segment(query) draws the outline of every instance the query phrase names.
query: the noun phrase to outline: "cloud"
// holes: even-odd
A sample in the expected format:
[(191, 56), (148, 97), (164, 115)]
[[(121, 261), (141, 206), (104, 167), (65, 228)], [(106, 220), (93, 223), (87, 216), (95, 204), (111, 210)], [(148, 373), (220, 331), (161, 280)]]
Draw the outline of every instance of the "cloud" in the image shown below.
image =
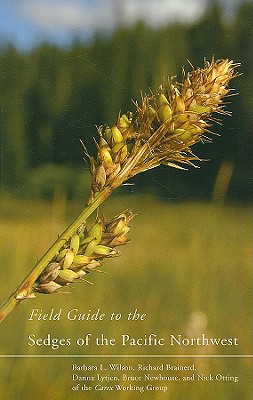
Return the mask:
[(80, 3), (71, 1), (64, 1), (56, 0), (58, 1), (37, 0), (36, 2), (28, 0), (24, 0), (19, 6), (22, 16), (36, 25), (40, 28), (47, 31), (56, 29), (65, 30), (79, 30), (86, 26), (90, 27), (91, 14), (89, 10)]
[(142, 19), (146, 21), (149, 25), (156, 26), (163, 25), (169, 22), (178, 21), (189, 22), (193, 21), (197, 19), (201, 16), (204, 11), (206, 7), (206, 0), (186, 0), (182, 1), (176, 0), (137, 0), (127, 0), (126, 3), (127, 10), (129, 14), (130, 19)]
[(205, 8), (206, 0), (186, 0), (182, 1), (174, 0), (79, 0), (18, 0), (20, 14), (27, 20), (28, 20), (44, 31), (48, 32), (56, 30), (65, 31), (89, 32), (92, 33), (97, 30), (104, 29), (111, 30), (118, 23), (128, 24), (134, 22), (139, 19), (142, 19), (152, 26), (159, 26), (177, 20), (181, 20), (185, 22), (189, 22), (200, 17)]

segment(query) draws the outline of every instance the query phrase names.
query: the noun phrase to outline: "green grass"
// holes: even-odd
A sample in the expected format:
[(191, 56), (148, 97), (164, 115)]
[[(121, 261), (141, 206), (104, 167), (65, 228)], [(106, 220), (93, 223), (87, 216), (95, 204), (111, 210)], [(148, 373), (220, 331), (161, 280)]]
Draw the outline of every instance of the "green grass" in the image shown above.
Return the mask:
[[(71, 294), (37, 295), (36, 299), (24, 301), (1, 325), (0, 342), (1, 354), (183, 354), (193, 354), (193, 349), (142, 347), (124, 348), (118, 344), (113, 348), (92, 346), (81, 348), (76, 346), (54, 350), (44, 347), (28, 347), (28, 335), (32, 333), (43, 338), (50, 332), (53, 337), (73, 338), (83, 337), (90, 332), (94, 338), (102, 333), (107, 337), (119, 339), (122, 333), (127, 333), (133, 337), (140, 337), (151, 332), (166, 338), (169, 334), (196, 335), (203, 333), (211, 337), (237, 337), (240, 343), (237, 347), (218, 349), (194, 348), (194, 354), (252, 354), (252, 295), (252, 208), (248, 207), (197, 203), (175, 204), (156, 200), (150, 196), (129, 195), (110, 198), (103, 209), (109, 218), (129, 207), (138, 214), (131, 223), (131, 242), (121, 248), (121, 257), (104, 261), (103, 270), (107, 274), (93, 273), (87, 278), (95, 285), (77, 284), (70, 290)], [(81, 210), (81, 204), (67, 204), (60, 195), (53, 203), (30, 202), (7, 198), (1, 199), (1, 237), (0, 256), (1, 302), (5, 299), (30, 270), (56, 237)], [(113, 397), (109, 394), (76, 392), (71, 391), (72, 362), (92, 364), (111, 360), (83, 359), (7, 359), (1, 358), (0, 363), (1, 375), (0, 390), (6, 400), (23, 399), (28, 400), (50, 398), (57, 400), (72, 398), (105, 399)], [(152, 360), (156, 364), (163, 362), (189, 364), (194, 361), (200, 371), (227, 374), (239, 376), (239, 383), (169, 383), (169, 394), (134, 394), (122, 393), (116, 397), (120, 399), (137, 398), (185, 400), (250, 399), (252, 395), (251, 383), (252, 361), (244, 358), (215, 358), (199, 359), (180, 359)], [(63, 316), (72, 308), (77, 308), (81, 314), (99, 308), (107, 315), (104, 321), (70, 321), (63, 317), (60, 321), (28, 321), (32, 308), (46, 311), (62, 309)], [(137, 308), (148, 315), (144, 321), (126, 321), (126, 315)], [(108, 316), (113, 312), (122, 313), (122, 320), (110, 322)], [(140, 360), (122, 360), (126, 363), (137, 364)], [(151, 360), (143, 359), (147, 364)]]

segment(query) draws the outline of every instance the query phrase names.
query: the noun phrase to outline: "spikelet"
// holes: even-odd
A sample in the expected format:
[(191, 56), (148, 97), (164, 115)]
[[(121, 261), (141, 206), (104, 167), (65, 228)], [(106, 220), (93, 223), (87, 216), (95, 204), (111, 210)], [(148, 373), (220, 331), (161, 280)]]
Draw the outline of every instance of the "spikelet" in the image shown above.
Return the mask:
[(41, 283), (33, 289), (35, 290), (42, 293), (46, 294), (50, 294), (56, 292), (58, 292), (62, 287), (63, 286), (53, 281), (51, 281), (47, 283)]
[(106, 258), (118, 256), (119, 252), (114, 247), (125, 244), (129, 240), (126, 235), (130, 229), (128, 225), (134, 215), (130, 210), (126, 211), (114, 217), (111, 221), (106, 222), (104, 214), (98, 216), (92, 226), (88, 230), (85, 226), (75, 232), (55, 256), (55, 260), (49, 263), (45, 268), (36, 281), (35, 286), (35, 290), (42, 293), (49, 293), (58, 292), (62, 287), (78, 281), (91, 271), (95, 270), (101, 266), (101, 261)]
[(56, 262), (52, 262), (51, 264), (50, 262), (40, 275), (39, 277), (39, 281), (43, 284), (46, 284), (54, 280), (59, 275), (60, 269), (60, 264)]
[(71, 238), (70, 245), (70, 250), (71, 248), (73, 252), (73, 256), (75, 256), (77, 253), (79, 248), (80, 242), (80, 237), (78, 233), (76, 231), (76, 234), (75, 232)]

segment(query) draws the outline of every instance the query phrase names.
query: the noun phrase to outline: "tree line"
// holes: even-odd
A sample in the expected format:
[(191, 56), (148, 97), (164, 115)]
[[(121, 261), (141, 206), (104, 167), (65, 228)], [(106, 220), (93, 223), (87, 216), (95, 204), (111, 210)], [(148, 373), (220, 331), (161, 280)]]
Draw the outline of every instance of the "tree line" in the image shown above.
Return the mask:
[(234, 167), (228, 194), (231, 199), (250, 199), (250, 176), (251, 172), (253, 87), (252, 81), (253, 27), (252, 21), (253, 11), (253, 4), (245, 2), (241, 5), (233, 19), (228, 21), (223, 18), (220, 7), (215, 3), (208, 9), (202, 19), (192, 24), (175, 23), (158, 29), (152, 29), (140, 21), (131, 27), (120, 27), (109, 36), (98, 34), (91, 43), (85, 43), (75, 38), (71, 47), (64, 49), (45, 42), (28, 52), (18, 51), (13, 44), (3, 44), (0, 53), (0, 94), (1, 171), (1, 184), (3, 189), (21, 192), (24, 187), (29, 194), (36, 186), (37, 194), (48, 195), (56, 183), (71, 195), (76, 177), (85, 168), (82, 157), (82, 149), (79, 139), (83, 141), (92, 153), (95, 148), (96, 125), (113, 124), (120, 111), (134, 110), (133, 100), (140, 100), (140, 91), (145, 92), (158, 88), (166, 77), (176, 75), (180, 81), (182, 66), (189, 70), (188, 60), (195, 66), (202, 66), (204, 57), (209, 61), (214, 54), (216, 59), (227, 58), (242, 63), (241, 76), (232, 81), (232, 85), (240, 95), (229, 98), (228, 109), (232, 111), (232, 117), (223, 117), (223, 126), (216, 125), (214, 131), (221, 135), (212, 145), (196, 146), (196, 152), (204, 159), (211, 159), (210, 163), (202, 163), (199, 170), (190, 170), (186, 173), (180, 171), (168, 170), (162, 167), (138, 178), (141, 189), (154, 182), (159, 194), (165, 193), (165, 197), (178, 198), (210, 198), (217, 173), (224, 159), (230, 161)]

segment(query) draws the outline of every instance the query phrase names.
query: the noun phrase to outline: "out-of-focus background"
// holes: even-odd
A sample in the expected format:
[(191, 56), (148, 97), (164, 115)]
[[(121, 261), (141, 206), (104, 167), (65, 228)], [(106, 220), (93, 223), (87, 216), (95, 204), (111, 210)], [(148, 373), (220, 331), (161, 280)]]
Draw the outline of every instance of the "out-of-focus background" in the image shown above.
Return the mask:
[(223, 126), (216, 126), (213, 130), (222, 136), (214, 137), (215, 145), (196, 146), (196, 152), (204, 159), (212, 159), (210, 163), (204, 162), (199, 171), (191, 169), (188, 173), (160, 168), (141, 176), (137, 191), (152, 187), (158, 196), (174, 200), (195, 199), (208, 199), (212, 197), (218, 171), (224, 162), (223, 175), (230, 180), (226, 195), (230, 201), (250, 201), (251, 190), (252, 119), (253, 99), (252, 77), (253, 63), (252, 2), (228, 1), (213, 2), (190, 0), (181, 2), (173, 1), (61, 1), (3, 1), (0, 5), (0, 116), (2, 168), (1, 173), (2, 190), (26, 197), (52, 197), (56, 189), (63, 191), (67, 197), (79, 199), (83, 189), (83, 176), (85, 168), (82, 158), (82, 148), (78, 139), (83, 140), (90, 151), (95, 148), (93, 138), (96, 134), (96, 126), (114, 123), (119, 111), (135, 110), (132, 101), (140, 99), (140, 93), (158, 88), (165, 77), (177, 75), (180, 81), (182, 67), (189, 71), (188, 59), (194, 66), (202, 66), (204, 57), (227, 58), (242, 63), (240, 79), (232, 80), (231, 85), (239, 95), (228, 99), (228, 108), (234, 116), (223, 118)]
[[(55, 239), (81, 210), (88, 196), (90, 181), (88, 168), (84, 160), (80, 138), (93, 153), (97, 125), (114, 123), (119, 111), (135, 110), (132, 101), (140, 99), (140, 93), (158, 88), (165, 77), (177, 75), (180, 81), (182, 67), (189, 71), (188, 59), (195, 66), (202, 66), (204, 58), (229, 58), (242, 63), (240, 77), (232, 81), (231, 85), (239, 95), (226, 99), (232, 115), (223, 117), (223, 125), (216, 124), (213, 129), (220, 137), (213, 136), (213, 144), (195, 145), (195, 153), (208, 162), (199, 163), (200, 168), (180, 171), (162, 167), (145, 173), (131, 182), (136, 185), (123, 187), (108, 200), (102, 209), (109, 218), (129, 207), (138, 214), (131, 223), (131, 242), (121, 249), (122, 256), (106, 261), (103, 268), (106, 274), (94, 273), (89, 278), (94, 285), (76, 284), (71, 293), (37, 297), (22, 304), (1, 325), (0, 354), (52, 354), (52, 348), (29, 348), (26, 337), (32, 333), (44, 338), (49, 332), (56, 337), (80, 337), (89, 332), (95, 335), (102, 332), (107, 336), (119, 336), (126, 331), (134, 336), (152, 332), (164, 337), (169, 334), (239, 337), (239, 348), (223, 349), (224, 354), (252, 354), (252, 338), (250, 332), (252, 324), (252, 182), (253, 36), (253, 3), (245, 1), (160, 0), (90, 1), (68, 0), (35, 1), (29, 0), (1, 0), (0, 7), (0, 134), (1, 138), (0, 255), (1, 302), (5, 299), (30, 270)], [(1, 378), (0, 389), (7, 399), (42, 399), (46, 396), (58, 400), (72, 396), (71, 366), (73, 359), (0, 359)], [(250, 399), (252, 395), (251, 378), (252, 362), (249, 358), (210, 359), (194, 359), (202, 373), (212, 372), (239, 376), (239, 383), (170, 384), (166, 399)], [(148, 314), (145, 322), (107, 321), (100, 324), (92, 322), (68, 322), (28, 321), (32, 308), (47, 310), (63, 308), (63, 313), (77, 307), (82, 313), (99, 308), (109, 314), (114, 311), (125, 315), (136, 308)], [(182, 354), (182, 349), (132, 349), (128, 353)], [(205, 353), (213, 355), (221, 353), (220, 349), (205, 349)], [(165, 399), (164, 395), (151, 393), (148, 398)], [(107, 398), (105, 394), (97, 393), (88, 398)], [(132, 393), (123, 393), (116, 398), (132, 398)], [(59, 349), (56, 354), (67, 354), (69, 349)], [(81, 350), (88, 353), (97, 352), (96, 348)], [(184, 354), (192, 354), (192, 349), (183, 349)], [(73, 348), (72, 353), (80, 354), (80, 349)], [(185, 359), (175, 359), (175, 362), (186, 363)], [(83, 393), (76, 393), (76, 398), (83, 398)], [(99, 349), (99, 353), (109, 353), (106, 349)]]

